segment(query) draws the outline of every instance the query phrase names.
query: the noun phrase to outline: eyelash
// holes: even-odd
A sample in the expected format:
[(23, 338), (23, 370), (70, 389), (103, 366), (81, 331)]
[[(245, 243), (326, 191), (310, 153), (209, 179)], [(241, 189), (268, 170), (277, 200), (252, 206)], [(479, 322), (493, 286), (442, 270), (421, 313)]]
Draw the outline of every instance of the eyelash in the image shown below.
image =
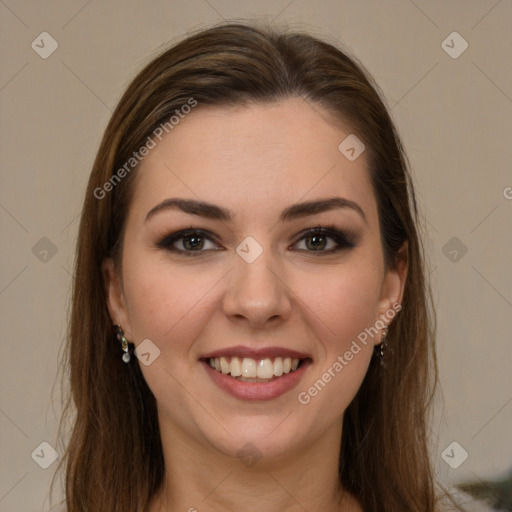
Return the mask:
[[(315, 235), (330, 238), (338, 245), (333, 249), (316, 251), (300, 249), (301, 252), (306, 252), (315, 253), (319, 255), (332, 254), (344, 250), (348, 250), (354, 248), (356, 244), (354, 237), (330, 225), (322, 227), (320, 225), (314, 228), (311, 228), (302, 233), (301, 235), (293, 245), (307, 238)], [(197, 235), (216, 244), (215, 238), (203, 230), (194, 228), (189, 229), (183, 230), (167, 235), (157, 243), (157, 247), (172, 252), (189, 257), (196, 257), (201, 256), (206, 252), (213, 250), (211, 249), (194, 251), (178, 249), (172, 245), (176, 242), (190, 236)]]

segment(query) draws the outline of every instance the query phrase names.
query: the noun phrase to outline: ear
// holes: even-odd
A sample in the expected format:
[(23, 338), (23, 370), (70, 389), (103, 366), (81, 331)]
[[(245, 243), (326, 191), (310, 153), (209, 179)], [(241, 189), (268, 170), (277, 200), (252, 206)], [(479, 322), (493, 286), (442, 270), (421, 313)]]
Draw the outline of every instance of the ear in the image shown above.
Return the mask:
[[(381, 297), (379, 305), (379, 317), (386, 325), (390, 325), (396, 315), (400, 311), (403, 297), (408, 268), (408, 242), (404, 241), (396, 256), (395, 264), (391, 267), (387, 269), (384, 279), (381, 292)], [(381, 340), (381, 335), (375, 339), (377, 345)]]
[(119, 324), (123, 330), (126, 337), (129, 340), (133, 339), (126, 302), (123, 289), (122, 280), (117, 271), (116, 267), (112, 258), (108, 258), (103, 261), (101, 269), (106, 293), (107, 305), (113, 324)]

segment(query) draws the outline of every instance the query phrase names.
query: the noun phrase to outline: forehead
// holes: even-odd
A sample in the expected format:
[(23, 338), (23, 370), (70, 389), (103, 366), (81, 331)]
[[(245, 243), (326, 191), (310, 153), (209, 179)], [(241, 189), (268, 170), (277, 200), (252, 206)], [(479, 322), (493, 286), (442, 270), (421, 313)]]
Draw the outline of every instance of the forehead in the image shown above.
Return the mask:
[(274, 103), (232, 107), (198, 107), (176, 125), (144, 159), (138, 173), (132, 207), (141, 214), (168, 197), (183, 197), (202, 200), (223, 205), (236, 213), (250, 215), (276, 212), (291, 203), (341, 195), (362, 205), (370, 217), (376, 208), (364, 153), (354, 161), (348, 160), (337, 147), (350, 133), (350, 127), (335, 126), (329, 122), (327, 112), (297, 97)]

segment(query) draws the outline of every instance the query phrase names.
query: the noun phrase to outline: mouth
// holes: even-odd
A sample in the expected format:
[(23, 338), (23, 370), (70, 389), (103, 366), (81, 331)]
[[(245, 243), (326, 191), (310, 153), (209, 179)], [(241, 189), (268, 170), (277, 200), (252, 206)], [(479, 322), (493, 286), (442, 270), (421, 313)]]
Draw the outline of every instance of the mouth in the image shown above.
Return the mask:
[(308, 359), (304, 359), (287, 357), (281, 357), (257, 359), (246, 357), (242, 358), (234, 356), (232, 357), (213, 357), (206, 360), (210, 367), (219, 373), (229, 376), (241, 382), (256, 382), (265, 383), (273, 381), (283, 376), (297, 371)]
[(216, 386), (230, 395), (241, 400), (269, 400), (279, 397), (296, 386), (304, 374), (307, 368), (312, 362), (312, 358), (306, 354), (282, 348), (275, 347), (264, 349), (254, 350), (243, 347), (234, 347), (204, 355), (200, 360), (210, 378)]

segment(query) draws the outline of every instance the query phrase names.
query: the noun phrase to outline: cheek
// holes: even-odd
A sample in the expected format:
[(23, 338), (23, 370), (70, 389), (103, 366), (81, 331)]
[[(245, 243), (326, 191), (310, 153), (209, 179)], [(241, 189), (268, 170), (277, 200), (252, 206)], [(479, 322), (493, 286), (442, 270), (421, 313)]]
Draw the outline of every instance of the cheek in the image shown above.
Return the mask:
[(307, 405), (308, 411), (325, 414), (325, 419), (334, 421), (348, 406), (356, 394), (367, 372), (373, 353), (375, 331), (371, 329), (378, 318), (378, 309), (380, 296), (381, 278), (378, 266), (370, 263), (363, 264), (362, 258), (360, 264), (348, 266), (329, 273), (329, 279), (325, 279), (323, 285), (319, 285), (320, 281), (311, 277), (304, 280), (304, 287), (300, 295), (310, 313), (308, 322), (313, 325), (316, 336), (320, 343), (321, 351), (318, 355), (318, 364), (307, 382), (298, 392), (304, 393), (298, 396), (299, 402)]
[(136, 347), (142, 340), (149, 339), (161, 350), (158, 358), (150, 365), (139, 364), (145, 380), (160, 405), (159, 412), (175, 423), (179, 423), (185, 431), (195, 428), (192, 418), (177, 411), (194, 411), (199, 406), (193, 396), (198, 396), (197, 391), (184, 392), (190, 384), (190, 375), (197, 370), (197, 359), (192, 348), (212, 314), (215, 286), (221, 276), (210, 273), (185, 271), (156, 263), (148, 265), (149, 258), (132, 258), (126, 260), (125, 294), (129, 308), (129, 314)]
[[(368, 287), (363, 289), (356, 286), (350, 286), (346, 283), (331, 286), (322, 303), (318, 303), (317, 314), (322, 318), (322, 322), (316, 321), (316, 333), (324, 333), (323, 339), (318, 336), (321, 340), (322, 350), (310, 376), (297, 392), (298, 402), (305, 406), (304, 414), (314, 417), (321, 416), (326, 424), (337, 421), (350, 404), (356, 395), (365, 377), (373, 355), (374, 347), (373, 339), (369, 334), (370, 328), (375, 322), (377, 307), (377, 295), (368, 293)], [(328, 325), (329, 329), (324, 328), (323, 323)]]
[(149, 264), (150, 258), (127, 258), (126, 265), (125, 294), (128, 306), (131, 325), (135, 343), (148, 337), (162, 349), (162, 353), (170, 351), (173, 356), (186, 350), (196, 337), (209, 313), (209, 291), (213, 289), (220, 278), (212, 273), (183, 271), (166, 264)]
[(323, 336), (318, 338), (329, 341), (324, 343), (324, 350), (330, 354), (344, 352), (350, 346), (351, 342), (367, 329), (375, 324), (378, 317), (378, 312), (380, 296), (381, 278), (378, 269), (371, 265), (362, 265), (360, 269), (353, 266), (337, 269), (328, 273), (323, 280), (319, 279), (320, 275), (305, 277), (299, 297), (312, 313), (311, 318), (322, 332)]

